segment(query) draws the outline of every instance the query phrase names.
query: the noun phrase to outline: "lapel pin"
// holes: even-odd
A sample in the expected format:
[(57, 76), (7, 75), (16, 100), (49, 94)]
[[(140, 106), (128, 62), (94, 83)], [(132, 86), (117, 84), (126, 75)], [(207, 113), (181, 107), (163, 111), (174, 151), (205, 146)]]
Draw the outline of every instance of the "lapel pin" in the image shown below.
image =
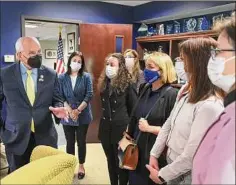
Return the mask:
[(42, 82), (44, 81), (44, 76), (42, 75), (40, 75), (39, 81)]

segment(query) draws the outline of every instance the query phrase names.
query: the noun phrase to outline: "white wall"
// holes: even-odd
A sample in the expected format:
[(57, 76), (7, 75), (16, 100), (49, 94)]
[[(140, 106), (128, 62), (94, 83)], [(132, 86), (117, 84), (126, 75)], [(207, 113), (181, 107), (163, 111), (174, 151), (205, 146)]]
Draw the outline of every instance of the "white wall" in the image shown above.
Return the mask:
[(40, 40), (40, 42), (42, 50), (42, 64), (49, 68), (54, 69), (54, 62), (58, 59), (46, 59), (45, 56), (45, 51), (46, 49), (50, 49), (57, 50), (57, 41), (51, 40)]
[(65, 64), (67, 64), (68, 59), (70, 55), (69, 53), (68, 55), (68, 49), (67, 38), (67, 34), (70, 33), (75, 32), (75, 51), (78, 51), (78, 30), (77, 25), (74, 25), (70, 24), (72, 25), (68, 25), (63, 28), (65, 29), (63, 33), (62, 31), (62, 38), (65, 39), (65, 44), (63, 45), (64, 47), (64, 56)]
[(78, 35), (79, 31), (78, 30), (78, 26), (74, 24), (69, 24), (51, 23), (44, 23), (44, 25), (36, 28), (26, 28), (26, 36), (31, 36), (38, 37), (42, 48), (42, 52), (43, 56), (42, 57), (42, 64), (52, 69), (54, 69), (54, 63), (55, 63), (57, 59), (46, 59), (45, 56), (45, 49), (53, 49), (57, 50), (58, 46), (59, 32), (59, 26), (62, 26), (62, 32), (63, 46), (65, 69), (66, 69), (67, 62), (70, 55), (68, 52), (67, 38), (67, 34), (70, 33), (74, 32), (75, 34), (75, 51), (78, 51)]
[[(42, 64), (49, 68), (54, 69), (54, 63), (55, 63), (57, 59), (46, 59), (45, 55), (45, 51), (46, 49), (50, 49), (57, 50), (58, 45), (58, 41), (56, 40), (40, 40), (40, 42), (42, 50)], [(63, 48), (65, 44), (65, 40), (63, 40)], [(64, 47), (64, 51), (65, 53), (65, 49)], [(67, 62), (66, 60), (65, 62)]]

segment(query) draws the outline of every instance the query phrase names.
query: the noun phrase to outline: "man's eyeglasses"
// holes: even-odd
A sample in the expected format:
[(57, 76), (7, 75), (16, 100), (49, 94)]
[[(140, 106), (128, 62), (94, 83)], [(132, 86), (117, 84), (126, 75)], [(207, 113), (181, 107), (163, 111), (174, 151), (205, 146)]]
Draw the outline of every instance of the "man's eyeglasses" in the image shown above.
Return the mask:
[(233, 52), (236, 50), (234, 49), (222, 49), (211, 47), (211, 56), (214, 60), (215, 59), (217, 55), (221, 52), (228, 51), (229, 52)]

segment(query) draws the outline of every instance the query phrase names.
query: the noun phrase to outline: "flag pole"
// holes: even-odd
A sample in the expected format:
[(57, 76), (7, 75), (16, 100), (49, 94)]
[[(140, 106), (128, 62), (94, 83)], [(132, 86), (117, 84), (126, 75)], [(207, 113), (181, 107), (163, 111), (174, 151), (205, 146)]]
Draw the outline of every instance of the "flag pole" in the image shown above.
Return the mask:
[(59, 25), (59, 34), (61, 34), (62, 30), (62, 25)]

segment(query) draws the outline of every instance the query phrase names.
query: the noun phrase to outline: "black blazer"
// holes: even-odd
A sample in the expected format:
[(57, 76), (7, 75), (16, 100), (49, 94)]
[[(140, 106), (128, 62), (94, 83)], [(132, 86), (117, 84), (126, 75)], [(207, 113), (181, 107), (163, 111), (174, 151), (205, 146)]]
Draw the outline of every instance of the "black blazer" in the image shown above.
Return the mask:
[(130, 115), (134, 105), (137, 99), (137, 95), (135, 85), (131, 84), (132, 85), (129, 85), (125, 92), (118, 94), (116, 92), (112, 92), (109, 96), (109, 87), (107, 87), (102, 93), (101, 91), (102, 111), (102, 115), (99, 128), (99, 138), (103, 143), (107, 141), (107, 144), (116, 144), (122, 139), (123, 135), (123, 133), (126, 129), (130, 119)]

